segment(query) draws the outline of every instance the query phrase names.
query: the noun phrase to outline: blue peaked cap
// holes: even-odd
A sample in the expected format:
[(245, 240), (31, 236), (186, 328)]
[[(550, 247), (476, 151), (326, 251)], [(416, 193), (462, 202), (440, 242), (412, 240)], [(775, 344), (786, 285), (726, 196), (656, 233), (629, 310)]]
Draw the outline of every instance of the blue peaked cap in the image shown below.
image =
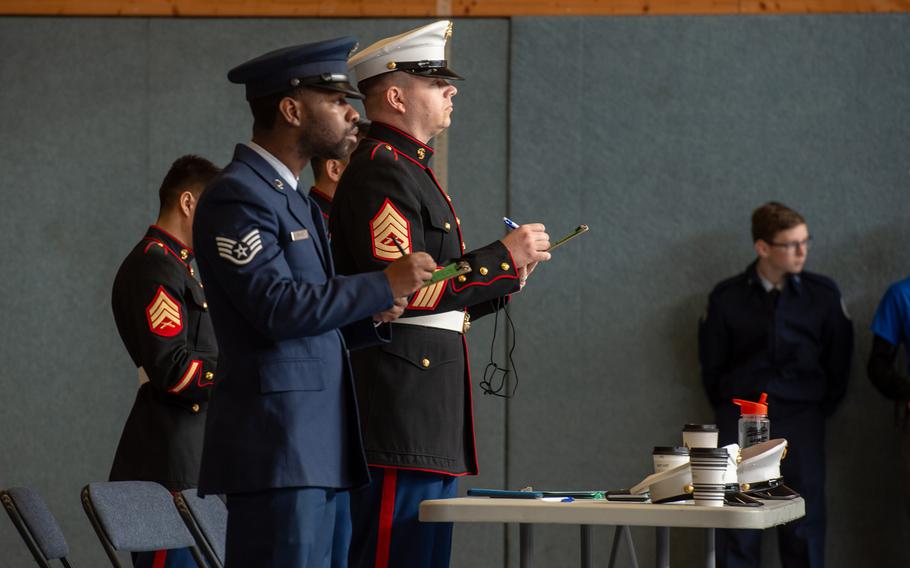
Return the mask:
[(343, 92), (349, 97), (363, 99), (363, 95), (351, 84), (348, 73), (347, 59), (357, 45), (356, 38), (346, 36), (327, 40), (288, 47), (269, 52), (244, 63), (228, 71), (228, 78), (231, 82), (245, 85), (247, 100), (283, 92), (299, 86), (307, 86)]

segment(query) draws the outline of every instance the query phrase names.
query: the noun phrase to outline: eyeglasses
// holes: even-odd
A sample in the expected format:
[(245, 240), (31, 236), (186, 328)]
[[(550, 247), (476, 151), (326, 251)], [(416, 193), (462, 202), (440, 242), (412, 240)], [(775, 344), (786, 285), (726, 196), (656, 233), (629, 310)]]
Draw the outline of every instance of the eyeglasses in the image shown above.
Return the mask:
[(784, 243), (776, 243), (772, 242), (768, 244), (773, 247), (779, 247), (787, 249), (790, 252), (794, 252), (801, 247), (805, 250), (808, 250), (812, 242), (812, 236), (800, 241), (795, 241)]

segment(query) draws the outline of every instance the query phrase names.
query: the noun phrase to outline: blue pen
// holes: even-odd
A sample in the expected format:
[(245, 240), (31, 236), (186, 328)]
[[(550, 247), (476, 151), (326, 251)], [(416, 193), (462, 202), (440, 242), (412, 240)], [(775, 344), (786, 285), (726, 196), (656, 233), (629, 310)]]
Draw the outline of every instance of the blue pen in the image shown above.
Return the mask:
[(503, 220), (506, 226), (511, 229), (514, 230), (518, 229), (520, 226), (516, 223), (507, 217), (503, 217)]

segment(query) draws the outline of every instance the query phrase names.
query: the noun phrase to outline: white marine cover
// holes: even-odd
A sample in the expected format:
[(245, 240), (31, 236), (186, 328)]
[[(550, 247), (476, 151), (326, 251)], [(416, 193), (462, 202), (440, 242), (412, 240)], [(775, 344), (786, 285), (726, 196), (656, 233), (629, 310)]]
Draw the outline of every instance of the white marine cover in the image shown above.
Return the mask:
[(687, 493), (691, 495), (692, 487), (692, 476), (689, 462), (672, 469), (650, 475), (629, 490), (631, 494), (642, 494), (649, 491), (652, 503)]
[(727, 464), (724, 475), (724, 484), (726, 485), (738, 483), (738, 466), (737, 462), (740, 452), (740, 447), (736, 442), (722, 447), (728, 451)]
[(441, 20), (374, 43), (352, 57), (348, 62), (349, 69), (356, 73), (357, 82), (395, 70), (388, 64), (397, 62), (434, 61), (446, 60), (445, 45), (451, 34), (451, 21)]
[(774, 439), (742, 449), (741, 453), (742, 459), (738, 467), (738, 484), (753, 484), (781, 478), (780, 463), (787, 445), (787, 439)]

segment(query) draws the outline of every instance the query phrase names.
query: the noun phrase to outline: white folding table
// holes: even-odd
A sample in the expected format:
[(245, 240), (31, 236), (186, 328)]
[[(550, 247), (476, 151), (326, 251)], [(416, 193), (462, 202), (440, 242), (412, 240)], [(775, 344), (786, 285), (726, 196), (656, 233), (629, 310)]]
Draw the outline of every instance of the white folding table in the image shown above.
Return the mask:
[(714, 528), (745, 529), (765, 529), (795, 520), (805, 515), (804, 499), (765, 501), (762, 507), (710, 507), (691, 504), (666, 504), (662, 505), (595, 500), (576, 500), (572, 502), (551, 502), (534, 499), (513, 499), (478, 497), (458, 498), (422, 501), (418, 518), (423, 522), (479, 522), (518, 523), (520, 527), (520, 567), (532, 568), (533, 524), (573, 524), (581, 526), (581, 564), (583, 568), (591, 568), (591, 526), (596, 525), (633, 526), (649, 526), (658, 528), (657, 549), (657, 563), (659, 568), (669, 567), (669, 527), (707, 528), (705, 554), (706, 566), (714, 568)]

